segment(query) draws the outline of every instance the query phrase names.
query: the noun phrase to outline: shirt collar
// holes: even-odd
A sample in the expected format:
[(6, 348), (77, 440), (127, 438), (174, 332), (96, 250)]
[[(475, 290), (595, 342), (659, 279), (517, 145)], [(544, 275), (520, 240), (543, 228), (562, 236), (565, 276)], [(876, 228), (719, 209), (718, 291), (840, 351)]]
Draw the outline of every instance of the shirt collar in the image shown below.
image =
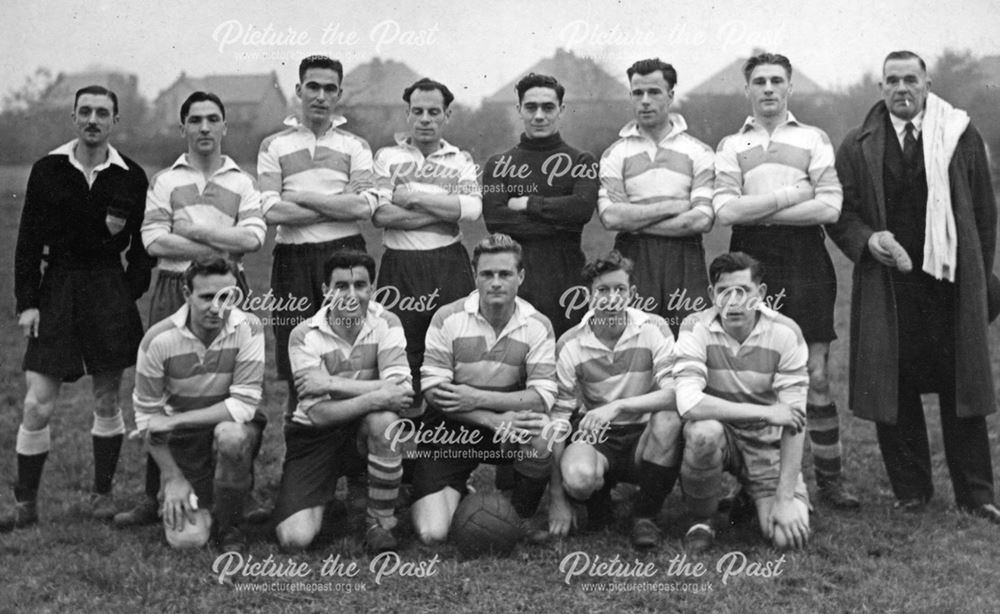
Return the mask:
[[(638, 309), (628, 307), (626, 309), (627, 319), (626, 326), (622, 334), (616, 343), (621, 343), (623, 341), (639, 334), (640, 329), (649, 319), (649, 315)], [(602, 342), (597, 337), (590, 325), (590, 320), (595, 314), (595, 310), (588, 310), (581, 319), (586, 333), (581, 340), (583, 344), (600, 349), (608, 350), (607, 346)]]
[[(751, 115), (747, 117), (740, 131), (744, 132), (755, 129), (758, 127), (755, 117)], [(787, 114), (786, 121), (778, 125), (800, 125), (800, 123), (790, 110), (786, 112)]]
[[(309, 327), (319, 330), (325, 334), (335, 337), (347, 343), (344, 339), (333, 330), (329, 323), (328, 315), (332, 305), (326, 304), (314, 315), (307, 320)], [(378, 316), (384, 309), (380, 304), (373, 300), (369, 302), (364, 321), (355, 343), (368, 334), (368, 332), (374, 328), (374, 318)]]
[[(115, 165), (127, 171), (129, 167), (117, 149), (112, 145), (108, 143), (108, 159), (93, 169), (97, 171), (103, 170), (111, 165)], [(74, 151), (79, 139), (74, 139), (69, 142), (51, 151), (49, 155), (64, 155), (68, 157), (71, 164), (76, 167), (82, 170), (82, 166), (76, 158)]]
[(924, 115), (924, 111), (922, 109), (915, 117), (909, 120), (906, 120), (899, 118), (891, 113), (889, 113), (890, 120), (897, 135), (901, 140), (905, 134), (905, 127), (908, 122), (913, 124), (915, 131), (915, 138), (920, 132), (922, 127), (922, 123)]
[[(398, 132), (394, 134), (394, 140), (398, 146), (414, 150), (422, 154), (419, 149), (412, 142), (412, 136), (407, 132)], [(440, 141), (440, 148), (426, 157), (451, 155), (459, 152), (458, 148), (442, 138)]]
[[(772, 309), (762, 304), (757, 307), (760, 316), (754, 326), (747, 338), (743, 343), (754, 337), (762, 334), (769, 329), (778, 313)], [(721, 334), (731, 339), (735, 340), (723, 327), (721, 321), (721, 315), (717, 307), (711, 307), (712, 316), (708, 326), (710, 332)]]
[[(296, 128), (311, 132), (308, 127), (304, 125), (296, 115), (290, 115), (282, 122), (286, 126)], [(335, 114), (331, 116), (331, 125), (327, 132), (327, 134), (342, 125), (347, 123), (348, 120), (344, 116)]]
[[(671, 129), (663, 138), (661, 142), (666, 141), (682, 133), (687, 131), (688, 127), (684, 118), (680, 114), (670, 113), (668, 116), (672, 124)], [(619, 133), (619, 137), (626, 138), (632, 137), (637, 138), (647, 138), (640, 131), (636, 120), (632, 120), (623, 127)]]
[[(234, 170), (241, 171), (240, 167), (236, 164), (234, 160), (225, 155), (222, 155), (222, 164), (220, 167), (213, 175), (229, 172)], [(176, 169), (180, 167), (195, 168), (190, 162), (188, 158), (188, 154), (186, 153), (180, 155), (176, 161), (171, 165), (171, 169)]]
[[(503, 330), (518, 328), (526, 323), (529, 316), (536, 311), (533, 306), (519, 297), (515, 297), (515, 308), (510, 320)], [(473, 316), (485, 319), (479, 312), (479, 299), (480, 295), (478, 290), (474, 290), (466, 299), (464, 305), (465, 312)], [(510, 326), (513, 322), (514, 326)]]
[[(187, 325), (187, 321), (189, 316), (189, 306), (186, 302), (169, 318), (174, 326), (181, 330), (182, 333), (192, 338), (197, 338)], [(231, 309), (220, 333), (215, 340), (226, 337), (232, 334), (239, 323), (246, 319), (244, 312), (237, 309)]]

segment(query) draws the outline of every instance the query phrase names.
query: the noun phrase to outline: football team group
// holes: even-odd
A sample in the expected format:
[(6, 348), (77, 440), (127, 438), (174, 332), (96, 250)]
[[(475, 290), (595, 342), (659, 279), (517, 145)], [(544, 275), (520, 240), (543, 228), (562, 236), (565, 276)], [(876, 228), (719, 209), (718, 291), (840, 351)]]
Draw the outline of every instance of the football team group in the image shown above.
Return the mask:
[[(967, 114), (934, 95), (923, 59), (901, 50), (884, 58), (879, 100), (836, 152), (824, 131), (798, 121), (788, 108), (794, 73), (787, 57), (767, 52), (747, 59), (743, 71), (752, 115), (714, 150), (688, 134), (684, 118), (672, 111), (677, 71), (659, 58), (636, 61), (627, 71), (633, 118), (599, 160), (561, 140), (565, 88), (552, 76), (530, 73), (515, 85), (523, 131), (517, 144), (477, 167), (469, 154), (443, 139), (454, 96), (443, 83), (423, 78), (401, 92), (408, 130), (374, 155), (364, 139), (341, 128), (342, 64), (322, 55), (301, 60), (296, 88), (302, 112), (260, 145), (256, 180), (221, 152), (227, 129), (225, 103), (210, 92), (191, 93), (178, 113), (188, 151), (147, 181), (143, 168), (108, 143), (120, 113), (116, 94), (98, 85), (77, 91), (72, 115), (78, 137), (33, 164), (15, 246), (16, 309), (26, 340), (24, 414), (17, 434), (14, 506), (0, 526), (6, 532), (37, 524), (39, 485), (51, 446), (50, 423), (62, 383), (92, 375), (94, 483), (88, 513), (122, 527), (161, 522), (171, 547), (200, 547), (214, 539), (224, 551), (245, 548), (254, 470), (267, 418), (261, 407), (265, 364), (264, 323), (250, 311), (241, 257), (262, 247), (269, 224), (277, 229), (269, 292), (278, 378), (287, 384), (282, 475), (269, 517), (281, 548), (292, 553), (311, 546), (327, 521), (344, 521), (334, 497), (341, 477), (366, 488), (364, 542), (373, 553), (397, 549), (401, 489), (408, 496), (414, 533), (424, 544), (442, 542), (478, 464), (497, 464), (496, 487), (505, 493), (533, 542), (606, 527), (613, 517), (612, 488), (632, 483), (630, 542), (639, 549), (660, 544), (664, 501), (679, 479), (686, 513), (685, 549), (695, 553), (712, 547), (722, 504), (732, 521), (756, 518), (763, 537), (778, 548), (803, 548), (809, 540), (812, 507), (801, 469), (807, 433), (819, 503), (846, 511), (861, 505), (842, 475), (842, 444), (828, 371), (837, 287), (827, 236), (853, 261), (849, 404), (855, 415), (873, 421), (898, 513), (920, 513), (934, 493), (921, 394), (938, 394), (947, 463), (959, 509), (998, 524), (986, 417), (995, 407), (986, 329), (1000, 307), (1000, 282), (992, 275), (997, 216), (984, 143)], [(127, 429), (118, 399), (123, 370), (134, 365), (133, 418), (146, 450), (145, 494), (133, 510), (117, 510), (111, 486)], [(596, 210), (605, 230), (617, 232), (613, 250), (587, 262), (581, 248), (582, 231)], [(732, 227), (730, 250), (707, 265), (701, 237), (717, 223)], [(384, 253), (377, 269), (360, 230), (368, 222), (383, 230)], [(459, 226), (482, 218), (490, 234), (468, 253)], [(156, 267), (145, 334), (135, 301), (147, 291)], [(725, 471), (739, 486), (726, 493)]]

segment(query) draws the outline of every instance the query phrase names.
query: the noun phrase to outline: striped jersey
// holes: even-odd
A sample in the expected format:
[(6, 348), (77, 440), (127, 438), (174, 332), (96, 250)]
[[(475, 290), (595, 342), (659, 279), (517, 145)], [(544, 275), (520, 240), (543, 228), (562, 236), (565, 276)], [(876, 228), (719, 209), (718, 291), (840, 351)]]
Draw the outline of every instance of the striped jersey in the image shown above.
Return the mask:
[[(171, 166), (154, 175), (148, 189), (143, 223), (141, 229), (143, 243), (147, 249), (159, 238), (171, 233), (175, 222), (183, 220), (202, 226), (247, 228), (252, 231), (261, 246), (265, 241), (266, 227), (261, 208), (261, 195), (252, 176), (245, 172), (228, 156), (222, 156), (222, 166), (207, 179), (202, 172), (189, 163), (187, 154), (183, 154)], [(191, 261), (174, 258), (160, 257), (157, 264), (161, 270), (183, 272)], [(243, 254), (232, 254), (233, 260), (239, 261)]]
[(137, 428), (145, 431), (150, 417), (157, 414), (172, 415), (179, 412), (206, 408), (223, 401), (235, 422), (244, 423), (252, 419), (261, 401), (265, 354), (263, 326), (255, 315), (231, 308), (223, 328), (207, 348), (187, 327), (189, 309), (186, 302), (177, 312), (149, 328), (141, 342), (137, 358), (133, 399)]
[[(292, 373), (296, 375), (314, 369), (324, 369), (328, 374), (358, 380), (373, 380), (395, 378), (411, 382), (412, 378), (406, 355), (406, 341), (400, 319), (375, 301), (370, 301), (362, 328), (352, 345), (334, 332), (329, 323), (330, 305), (324, 306), (313, 316), (297, 325), (290, 335), (289, 344), (289, 357)], [(309, 412), (316, 404), (331, 397), (299, 397), (297, 406), (290, 417), (291, 421), (310, 426), (314, 424)]]
[(836, 173), (834, 149), (826, 133), (821, 129), (798, 122), (789, 111), (787, 121), (775, 128), (772, 134), (757, 124), (754, 117), (748, 117), (740, 131), (723, 139), (719, 144), (715, 160), (715, 186), (713, 204), (716, 213), (730, 201), (742, 195), (755, 195), (769, 193), (805, 180), (811, 183), (815, 192), (815, 198), (840, 211), (842, 206), (843, 192)]
[[(580, 408), (584, 413), (619, 399), (641, 396), (658, 389), (673, 387), (672, 378), (674, 337), (665, 320), (659, 316), (627, 307), (627, 325), (612, 350), (597, 338), (589, 323), (596, 313), (591, 311), (584, 315), (583, 320), (560, 337), (557, 346), (558, 397), (551, 413), (552, 417), (567, 420)], [(649, 413), (618, 416), (613, 424), (639, 424), (648, 422)]]
[[(460, 209), (459, 221), (474, 221), (482, 215), (482, 205), (477, 176), (477, 168), (470, 154), (442, 140), (440, 149), (425, 157), (405, 134), (396, 134), (397, 145), (380, 149), (375, 156), (374, 165), (375, 184), (379, 207), (391, 203), (393, 189), (404, 185), (414, 190), (434, 194), (449, 194), (458, 196)], [(399, 250), (429, 250), (447, 246), (460, 241), (462, 236), (457, 222), (442, 220), (438, 223), (411, 230), (385, 228), (383, 235), (384, 244), (388, 248)]]
[(543, 400), (547, 411), (553, 406), (557, 389), (555, 378), (555, 340), (550, 320), (521, 298), (515, 298), (515, 311), (499, 335), (479, 312), (479, 291), (473, 291), (470, 295), (444, 306), (434, 314), (426, 335), (424, 361), (421, 369), (422, 389), (426, 390), (447, 382), (468, 385), (479, 389), (503, 392), (531, 389), (537, 392)]
[(647, 204), (669, 199), (689, 199), (693, 207), (714, 219), (714, 212), (711, 205), (714, 174), (714, 155), (711, 148), (687, 133), (687, 123), (679, 114), (669, 114), (672, 125), (670, 132), (658, 143), (641, 133), (635, 121), (629, 122), (619, 133), (620, 138), (605, 151), (600, 162), (600, 189), (597, 209), (602, 213), (613, 203)]
[(759, 306), (757, 322), (747, 339), (741, 344), (723, 329), (718, 310), (714, 307), (688, 317), (682, 324), (675, 350), (674, 374), (676, 385), (678, 411), (682, 416), (709, 395), (733, 402), (769, 405), (780, 402), (805, 411), (809, 379), (807, 367), (808, 349), (798, 325), (792, 320), (765, 306)]
[[(281, 199), (282, 192), (316, 192), (328, 195), (363, 194), (374, 212), (377, 197), (373, 194), (373, 161), (370, 147), (364, 139), (339, 128), (347, 119), (336, 115), (329, 130), (319, 137), (293, 117), (285, 119), (286, 129), (268, 137), (261, 144), (258, 159), (258, 179), (262, 193), (262, 207), (265, 214)], [(330, 220), (308, 225), (277, 225), (277, 243), (321, 243), (360, 234), (360, 227), (358, 221), (338, 221)]]

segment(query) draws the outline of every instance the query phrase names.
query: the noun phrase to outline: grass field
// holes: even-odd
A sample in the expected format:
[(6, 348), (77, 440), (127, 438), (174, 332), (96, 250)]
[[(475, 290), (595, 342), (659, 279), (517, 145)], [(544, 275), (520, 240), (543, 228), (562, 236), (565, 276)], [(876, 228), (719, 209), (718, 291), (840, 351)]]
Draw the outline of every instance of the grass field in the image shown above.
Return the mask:
[[(619, 530), (573, 538), (544, 547), (521, 546), (511, 558), (462, 561), (452, 546), (430, 549), (418, 545), (405, 525), (399, 567), (378, 578), (360, 544), (356, 513), (319, 547), (292, 560), (313, 572), (301, 581), (321, 584), (318, 591), (268, 589), (249, 593), (255, 582), (289, 582), (290, 578), (238, 576), (220, 585), (212, 568), (218, 552), (177, 553), (167, 549), (159, 526), (121, 532), (79, 514), (92, 480), (89, 377), (64, 388), (52, 426), (53, 442), (40, 493), (41, 525), (0, 537), (0, 612), (416, 612), (775, 612), (1000, 612), (1000, 530), (956, 511), (939, 435), (936, 403), (927, 403), (937, 493), (926, 514), (902, 517), (891, 511), (893, 499), (876, 444), (873, 424), (852, 418), (846, 407), (850, 264), (833, 249), (841, 286), (835, 320), (840, 340), (833, 345), (832, 379), (841, 411), (846, 451), (846, 473), (864, 502), (861, 512), (837, 514), (819, 506), (813, 519), (814, 537), (806, 551), (783, 556), (764, 545), (753, 528), (737, 527), (721, 533), (714, 551), (683, 561), (679, 544), (685, 525), (677, 493), (668, 498), (661, 523), (668, 538), (656, 554), (633, 552), (622, 533), (627, 509), (619, 509)], [(0, 381), (0, 514), (11, 510), (15, 463), (14, 444), (24, 390), (20, 364), (24, 348), (13, 311), (13, 251), (26, 176), (26, 168), (0, 168), (0, 249), (4, 258), (0, 273)], [(276, 381), (269, 333), (264, 409), (271, 420), (257, 464), (257, 498), (268, 501), (277, 488), (283, 444), (279, 427), (285, 388)], [(577, 577), (565, 582), (560, 562), (576, 551), (593, 560), (653, 563), (654, 576), (619, 581), (659, 583), (658, 590), (615, 585), (615, 579)], [(138, 501), (142, 488), (142, 457), (138, 443), (125, 443), (115, 491), (122, 508)], [(271, 245), (247, 259), (250, 284), (259, 291), (268, 288)], [(254, 559), (287, 563), (264, 526), (254, 534), (249, 553)], [(610, 247), (611, 237), (593, 220), (585, 233), (585, 249), (590, 256)], [(358, 569), (356, 576), (320, 576), (324, 559), (337, 556), (344, 567), (354, 562)], [(709, 258), (723, 250), (729, 237), (717, 229), (708, 238)], [(744, 557), (748, 563), (741, 573), (727, 577), (717, 566)], [(990, 418), (994, 465), (1000, 464), (999, 420)], [(131, 421), (131, 374), (121, 389), (126, 421)], [(482, 223), (466, 228), (466, 246), (486, 233)], [(1000, 359), (997, 326), (990, 330), (994, 364)], [(370, 246), (380, 245), (375, 230), (366, 233)], [(701, 576), (690, 574), (696, 562), (706, 567)], [(813, 489), (808, 451), (805, 478)], [(482, 470), (477, 479), (485, 485), (491, 473)], [(422, 568), (426, 577), (401, 577)], [(771, 569), (770, 577), (750, 574)]]

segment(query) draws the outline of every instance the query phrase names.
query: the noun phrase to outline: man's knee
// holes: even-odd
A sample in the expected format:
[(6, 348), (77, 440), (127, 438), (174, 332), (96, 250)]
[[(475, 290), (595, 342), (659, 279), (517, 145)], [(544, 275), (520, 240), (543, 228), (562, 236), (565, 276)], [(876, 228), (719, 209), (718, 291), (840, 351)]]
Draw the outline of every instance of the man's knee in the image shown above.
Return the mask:
[(725, 436), (723, 425), (715, 420), (699, 420), (686, 423), (683, 428), (685, 447), (685, 455), (692, 454), (698, 456), (711, 455), (723, 445)]
[(286, 552), (298, 552), (307, 549), (312, 543), (319, 531), (319, 526), (314, 526), (314, 524), (303, 519), (292, 516), (279, 523), (275, 529), (278, 542), (282, 550)]
[(242, 424), (227, 421), (217, 424), (214, 430), (215, 447), (218, 454), (222, 459), (233, 460), (243, 459), (248, 453), (251, 440), (251, 435), (248, 429)]
[(583, 500), (589, 498), (591, 494), (603, 486), (603, 477), (593, 463), (576, 462), (562, 463), (560, 468), (563, 481), (563, 487), (567, 494), (576, 499)]
[(110, 417), (116, 414), (118, 410), (119, 391), (122, 377), (122, 372), (115, 372), (95, 374), (92, 381), (95, 400), (95, 409), (98, 415)]
[(396, 413), (387, 411), (368, 413), (363, 420), (363, 425), (365, 430), (369, 452), (379, 454), (385, 454), (393, 451), (390, 447), (392, 440), (391, 436), (392, 432), (392, 425), (400, 418)]
[(54, 411), (60, 385), (59, 380), (43, 374), (32, 372), (27, 372), (26, 377), (27, 388), (24, 403), (24, 424), (30, 430), (37, 430), (47, 425)]
[(817, 393), (827, 393), (830, 389), (828, 374), (828, 369), (827, 352), (820, 346), (811, 346), (807, 366), (809, 378), (809, 387), (812, 392)]
[(439, 491), (416, 501), (412, 508), (412, 517), (414, 529), (420, 541), (426, 545), (433, 545), (446, 541), (449, 533), (451, 518), (443, 491)]

